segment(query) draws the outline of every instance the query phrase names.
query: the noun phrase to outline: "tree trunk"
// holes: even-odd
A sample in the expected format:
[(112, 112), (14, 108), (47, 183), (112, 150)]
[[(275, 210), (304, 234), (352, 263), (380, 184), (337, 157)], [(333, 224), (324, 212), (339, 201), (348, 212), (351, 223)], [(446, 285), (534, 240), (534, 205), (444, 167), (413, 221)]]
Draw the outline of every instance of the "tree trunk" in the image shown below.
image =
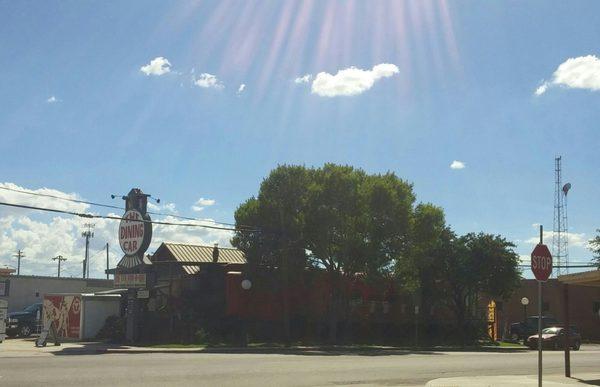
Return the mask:
[(339, 316), (339, 304), (340, 300), (339, 283), (339, 278), (337, 273), (330, 273), (330, 280), (331, 288), (330, 297), (329, 320), (329, 340), (328, 340), (330, 344), (337, 344), (337, 331)]
[(465, 311), (466, 304), (464, 301), (464, 297), (460, 294), (454, 296), (455, 313), (457, 320), (457, 327), (459, 332), (460, 342), (462, 347), (465, 347), (466, 343), (465, 321), (466, 317), (466, 309)]

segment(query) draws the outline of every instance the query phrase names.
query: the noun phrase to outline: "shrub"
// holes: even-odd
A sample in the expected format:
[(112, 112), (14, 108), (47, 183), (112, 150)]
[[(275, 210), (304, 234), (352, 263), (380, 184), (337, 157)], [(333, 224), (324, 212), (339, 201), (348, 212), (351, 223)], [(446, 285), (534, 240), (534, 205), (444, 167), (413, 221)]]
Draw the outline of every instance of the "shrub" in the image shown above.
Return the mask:
[(96, 336), (96, 339), (103, 340), (108, 340), (116, 342), (122, 342), (125, 338), (125, 319), (115, 315), (110, 315), (112, 316), (107, 317), (105, 321), (104, 326), (101, 328)]

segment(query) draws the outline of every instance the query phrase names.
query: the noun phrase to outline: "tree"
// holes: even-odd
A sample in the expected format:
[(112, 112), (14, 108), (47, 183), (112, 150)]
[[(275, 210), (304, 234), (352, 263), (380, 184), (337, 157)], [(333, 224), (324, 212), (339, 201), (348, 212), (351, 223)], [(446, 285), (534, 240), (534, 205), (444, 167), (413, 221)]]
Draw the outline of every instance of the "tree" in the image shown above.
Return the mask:
[(590, 250), (594, 253), (594, 257), (593, 260), (597, 266), (597, 267), (600, 271), (600, 229), (596, 230), (599, 234), (594, 239), (590, 240), (589, 241), (589, 246)]
[(313, 264), (326, 270), (331, 284), (329, 319), (329, 340), (334, 343), (337, 339), (337, 329), (339, 313), (345, 300), (341, 287), (344, 282), (359, 273), (369, 276), (381, 275), (390, 270), (392, 261), (402, 252), (407, 243), (410, 215), (414, 198), (411, 186), (391, 173), (380, 175), (367, 175), (364, 171), (347, 166), (328, 164), (315, 172), (314, 181), (310, 188), (306, 216), (306, 236), (307, 248), (311, 253), (311, 260)]
[(477, 234), (471, 233), (458, 238), (449, 232), (444, 238), (448, 248), (447, 252), (444, 256), (444, 266), (441, 272), (444, 282), (448, 289), (449, 303), (455, 314), (464, 345), (465, 340), (466, 324), (472, 302), (477, 300), (479, 295), (485, 294), (491, 297), (504, 299), (508, 298), (520, 284), (519, 258), (512, 248), (516, 246), (501, 236), (482, 233)]
[(253, 197), (240, 205), (235, 213), (236, 226), (237, 230), (231, 241), (232, 245), (243, 251), (251, 267), (261, 266), (279, 269), (283, 286), (284, 333), (286, 343), (290, 341), (290, 324), (289, 285), (290, 277), (298, 277), (306, 266), (307, 255), (305, 247), (304, 232), (304, 215), (308, 190), (313, 172), (302, 166), (292, 166), (282, 165), (273, 170), (267, 178), (262, 182), (257, 199)]
[(449, 243), (451, 233), (446, 227), (443, 209), (428, 203), (416, 205), (411, 217), (409, 242), (406, 254), (402, 255), (395, 263), (395, 273), (404, 289), (413, 295), (415, 303), (423, 312), (444, 298), (444, 292), (440, 282), (443, 257), (450, 250)]
[[(414, 197), (412, 186), (390, 173), (379, 175), (368, 175), (363, 170), (328, 163), (321, 168), (309, 169), (299, 166), (279, 166), (262, 183), (257, 197), (250, 198), (237, 209), (235, 215), (238, 230), (232, 240), (232, 244), (245, 252), (251, 264), (281, 268), (285, 279), (287, 268), (297, 273), (308, 265), (326, 270), (332, 287), (330, 302), (330, 340), (335, 341), (338, 314), (342, 300), (341, 287), (344, 281), (360, 273), (369, 276), (381, 276), (389, 272), (395, 259), (405, 251), (408, 245), (410, 222)], [(244, 225), (257, 230), (243, 229)]]
[(267, 178), (261, 184), (258, 197), (252, 197), (240, 205), (235, 212), (235, 218), (237, 230), (231, 241), (232, 245), (238, 248), (244, 252), (249, 264), (270, 267), (281, 267), (283, 263), (283, 255), (287, 256), (291, 267), (298, 268), (304, 268), (306, 264), (305, 242), (303, 237), (304, 227), (304, 216), (308, 191), (307, 187), (311, 184), (312, 171), (302, 166), (294, 166), (282, 165), (273, 170)]

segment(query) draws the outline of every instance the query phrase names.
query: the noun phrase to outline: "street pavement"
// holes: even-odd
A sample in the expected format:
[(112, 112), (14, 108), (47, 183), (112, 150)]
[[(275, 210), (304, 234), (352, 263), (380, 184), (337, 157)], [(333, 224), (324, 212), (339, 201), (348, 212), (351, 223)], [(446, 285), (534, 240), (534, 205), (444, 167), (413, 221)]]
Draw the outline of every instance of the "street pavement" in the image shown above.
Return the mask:
[[(204, 353), (192, 350), (157, 352), (146, 349), (142, 352), (123, 347), (110, 347), (100, 344), (64, 344), (59, 347), (34, 348), (31, 341), (8, 340), (0, 345), (0, 386), (154, 386), (177, 385), (222, 386), (360, 386), (368, 385), (391, 386), (422, 386), (427, 384), (431, 386), (530, 385), (537, 371), (537, 351), (462, 352), (385, 350), (357, 352), (348, 350), (308, 351), (264, 350), (253, 353), (232, 352)], [(581, 351), (572, 352), (572, 375), (595, 385), (600, 385), (600, 345), (584, 345)], [(563, 352), (544, 352), (544, 374), (549, 382), (563, 383)], [(572, 378), (571, 382), (584, 385), (578, 380)]]

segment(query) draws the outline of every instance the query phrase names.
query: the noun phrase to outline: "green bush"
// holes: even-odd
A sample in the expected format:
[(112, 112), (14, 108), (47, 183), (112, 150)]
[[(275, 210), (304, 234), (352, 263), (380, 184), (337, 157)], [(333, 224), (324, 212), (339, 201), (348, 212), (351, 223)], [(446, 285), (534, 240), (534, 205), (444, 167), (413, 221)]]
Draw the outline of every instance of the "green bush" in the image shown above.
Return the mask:
[(125, 337), (125, 319), (115, 315), (110, 315), (112, 316), (107, 317), (105, 321), (104, 326), (101, 328), (96, 336), (96, 339), (101, 340), (108, 340), (116, 342), (120, 342), (124, 341)]

